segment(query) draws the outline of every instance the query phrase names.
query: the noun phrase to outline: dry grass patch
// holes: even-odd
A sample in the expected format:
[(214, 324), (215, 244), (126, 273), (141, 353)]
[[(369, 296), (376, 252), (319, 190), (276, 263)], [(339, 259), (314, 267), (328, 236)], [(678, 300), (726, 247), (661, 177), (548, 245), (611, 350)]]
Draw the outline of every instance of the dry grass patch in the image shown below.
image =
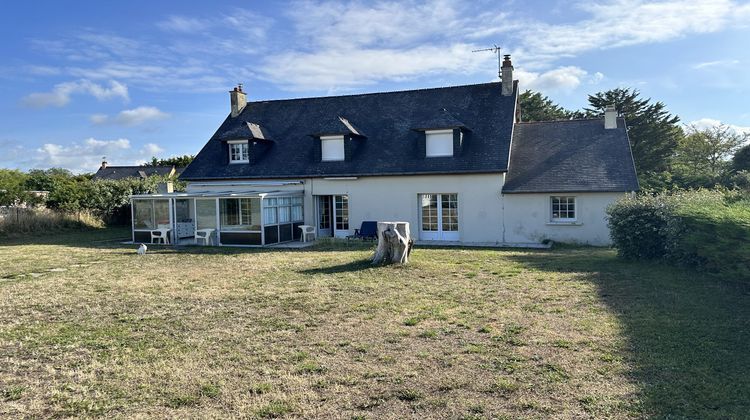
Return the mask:
[(577, 249), (542, 252), (519, 251), (416, 249), (410, 266), (371, 267), (369, 244), (326, 244), (302, 251), (197, 248), (180, 250), (156, 247), (142, 258), (129, 246), (96, 242), (98, 233), (36, 243), (13, 242), (0, 246), (0, 358), (0, 416), (251, 417), (385, 418), (636, 417), (660, 411), (649, 404), (648, 387), (637, 375), (641, 363), (631, 348), (630, 324), (603, 293), (598, 268), (615, 263), (617, 279), (628, 279), (632, 267), (616, 261), (611, 250), (585, 250), (582, 265), (575, 265)]

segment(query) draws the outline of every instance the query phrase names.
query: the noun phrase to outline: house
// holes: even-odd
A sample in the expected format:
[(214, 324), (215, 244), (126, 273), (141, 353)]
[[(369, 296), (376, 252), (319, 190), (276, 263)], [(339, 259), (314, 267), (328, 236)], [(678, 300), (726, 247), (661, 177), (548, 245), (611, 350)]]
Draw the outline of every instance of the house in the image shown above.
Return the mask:
[(185, 168), (173, 166), (110, 166), (106, 161), (102, 161), (101, 166), (91, 179), (98, 180), (117, 180), (129, 178), (140, 178), (144, 179), (153, 176), (178, 177)]
[(603, 245), (610, 243), (604, 209), (620, 197), (639, 189), (624, 120), (610, 107), (603, 118), (533, 123), (519, 122), (518, 81), (512, 81), (513, 66), (508, 55), (502, 64), (502, 82), (382, 93), (247, 102), (241, 85), (230, 91), (230, 114), (179, 178), (188, 182), (185, 193), (133, 196), (133, 241), (149, 241), (151, 229), (169, 229), (172, 240), (191, 239), (198, 229), (216, 245), (264, 245), (299, 239), (301, 225), (314, 226), (318, 237), (346, 237), (367, 220), (410, 222), (416, 241), (442, 241), (446, 243), (517, 244), (538, 243), (547, 240)]

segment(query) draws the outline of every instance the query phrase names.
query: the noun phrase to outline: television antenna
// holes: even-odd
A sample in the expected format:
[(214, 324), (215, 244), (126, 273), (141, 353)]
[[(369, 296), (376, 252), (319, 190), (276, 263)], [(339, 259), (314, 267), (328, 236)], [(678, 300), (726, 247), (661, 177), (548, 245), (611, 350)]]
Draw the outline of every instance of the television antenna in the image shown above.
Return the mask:
[(494, 46), (495, 47), (482, 49), (472, 50), (473, 53), (480, 52), (490, 51), (497, 54), (498, 60), (498, 77), (501, 78), (502, 76), (501, 68), (502, 64), (502, 57), (500, 53), (501, 49), (501, 47), (500, 47), (495, 44)]

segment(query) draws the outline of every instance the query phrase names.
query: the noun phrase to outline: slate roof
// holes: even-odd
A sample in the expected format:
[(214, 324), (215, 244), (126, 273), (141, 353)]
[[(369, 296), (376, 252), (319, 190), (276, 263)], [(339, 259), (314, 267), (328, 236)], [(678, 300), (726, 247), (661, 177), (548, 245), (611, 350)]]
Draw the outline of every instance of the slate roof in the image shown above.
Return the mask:
[(116, 180), (128, 178), (146, 178), (153, 175), (168, 176), (175, 170), (175, 175), (179, 175), (183, 168), (176, 168), (172, 166), (151, 166), (147, 167), (141, 166), (108, 166), (105, 168), (99, 168), (97, 172), (94, 174), (93, 179), (98, 180)]
[(617, 118), (617, 129), (604, 129), (603, 119), (591, 119), (547, 122), (517, 123), (514, 130), (510, 165), (503, 191), (505, 193), (561, 192), (612, 192), (635, 191), (639, 188), (624, 119)]
[[(237, 118), (228, 117), (183, 173), (181, 180), (280, 178), (417, 174), (434, 174), (500, 172), (507, 170), (511, 135), (513, 126), (517, 86), (512, 96), (502, 96), (500, 82), (483, 84), (405, 91), (339, 96), (249, 102)], [(424, 132), (415, 131), (435, 121), (444, 123), (448, 119), (451, 126), (458, 124), (466, 128), (460, 156), (429, 158), (424, 157)], [(226, 142), (230, 136), (247, 134), (247, 123), (257, 124), (275, 140), (264, 146), (262, 158), (248, 164), (229, 164)], [(350, 160), (333, 162), (321, 162), (315, 148), (316, 136), (322, 131), (331, 130), (339, 134), (357, 134), (352, 141), (357, 143)]]

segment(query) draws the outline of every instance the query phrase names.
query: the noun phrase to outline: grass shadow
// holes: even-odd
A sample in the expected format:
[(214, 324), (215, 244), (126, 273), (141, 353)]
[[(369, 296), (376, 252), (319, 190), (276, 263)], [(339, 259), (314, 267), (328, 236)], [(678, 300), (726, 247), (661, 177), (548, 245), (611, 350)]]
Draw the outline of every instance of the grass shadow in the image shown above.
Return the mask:
[(371, 264), (370, 259), (361, 259), (342, 264), (324, 267), (301, 270), (296, 271), (301, 274), (307, 274), (311, 275), (320, 274), (332, 274), (361, 271), (371, 269), (377, 267), (377, 266)]
[(650, 262), (628, 262), (617, 258), (611, 250), (581, 249), (532, 252), (507, 256), (530, 269), (553, 272), (576, 272), (577, 278), (597, 285), (600, 300), (620, 319), (627, 344), (621, 355), (630, 363), (632, 378), (639, 384), (641, 391), (634, 408), (649, 416), (669, 418), (744, 418), (750, 410), (750, 290), (750, 284), (728, 279), (721, 279)]

